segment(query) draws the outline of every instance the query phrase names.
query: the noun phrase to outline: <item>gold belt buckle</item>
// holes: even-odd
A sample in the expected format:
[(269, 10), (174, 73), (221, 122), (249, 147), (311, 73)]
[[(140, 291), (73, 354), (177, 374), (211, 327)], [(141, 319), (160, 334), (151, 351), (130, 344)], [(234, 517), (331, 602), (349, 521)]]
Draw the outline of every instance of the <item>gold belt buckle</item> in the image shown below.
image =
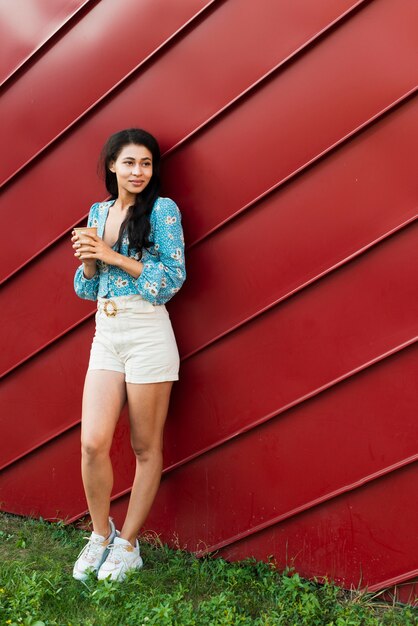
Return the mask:
[[(103, 305), (103, 308), (104, 312), (107, 317), (115, 317), (118, 311), (117, 306), (115, 302), (111, 300), (107, 300)], [(112, 306), (112, 310), (108, 312), (108, 306)]]

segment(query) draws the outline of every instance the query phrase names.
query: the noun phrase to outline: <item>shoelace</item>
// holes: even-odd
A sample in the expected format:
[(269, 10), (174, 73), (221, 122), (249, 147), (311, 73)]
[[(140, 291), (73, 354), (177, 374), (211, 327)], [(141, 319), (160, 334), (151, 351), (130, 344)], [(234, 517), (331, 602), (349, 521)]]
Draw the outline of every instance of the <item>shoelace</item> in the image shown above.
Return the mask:
[(87, 545), (82, 549), (79, 555), (80, 557), (83, 553), (83, 557), (87, 560), (92, 558), (94, 559), (98, 556), (100, 551), (103, 547), (101, 539), (95, 539), (91, 537), (84, 537), (83, 539), (88, 541)]
[(126, 551), (123, 545), (117, 544), (112, 543), (107, 546), (108, 551), (109, 549), (109, 554), (106, 560), (115, 564), (118, 564), (122, 562), (126, 562), (125, 555)]

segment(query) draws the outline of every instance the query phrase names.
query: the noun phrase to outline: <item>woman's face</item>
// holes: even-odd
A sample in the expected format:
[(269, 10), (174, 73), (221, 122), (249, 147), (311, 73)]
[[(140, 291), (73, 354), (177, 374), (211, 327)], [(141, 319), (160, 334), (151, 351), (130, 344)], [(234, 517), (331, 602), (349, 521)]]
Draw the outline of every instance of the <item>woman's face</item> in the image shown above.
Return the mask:
[(153, 173), (152, 154), (144, 145), (130, 144), (123, 147), (116, 160), (110, 163), (109, 169), (116, 174), (119, 196), (124, 195), (134, 195), (142, 192), (148, 184), (151, 179)]

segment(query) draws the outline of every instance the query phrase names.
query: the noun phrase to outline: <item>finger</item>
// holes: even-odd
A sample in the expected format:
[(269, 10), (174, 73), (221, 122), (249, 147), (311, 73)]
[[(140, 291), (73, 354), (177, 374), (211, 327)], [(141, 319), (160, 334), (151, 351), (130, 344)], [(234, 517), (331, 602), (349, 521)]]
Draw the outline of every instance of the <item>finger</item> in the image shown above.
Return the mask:
[(83, 260), (96, 259), (95, 255), (91, 253), (83, 253), (77, 252), (73, 254), (81, 260)]

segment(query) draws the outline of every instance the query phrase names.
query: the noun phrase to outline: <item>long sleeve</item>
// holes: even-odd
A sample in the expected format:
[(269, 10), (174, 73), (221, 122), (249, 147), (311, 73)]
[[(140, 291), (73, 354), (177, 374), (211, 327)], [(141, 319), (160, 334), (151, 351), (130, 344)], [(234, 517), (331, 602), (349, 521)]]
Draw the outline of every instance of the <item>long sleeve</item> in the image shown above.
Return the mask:
[[(80, 298), (90, 300), (96, 300), (98, 295), (99, 285), (99, 272), (96, 268), (96, 273), (91, 279), (87, 279), (84, 275), (83, 270), (83, 263), (76, 270), (74, 278), (74, 289), (76, 293)], [(97, 226), (97, 218), (95, 213), (98, 203), (94, 203), (89, 212), (87, 227)]]
[(148, 253), (143, 258), (144, 267), (142, 273), (135, 281), (138, 291), (143, 298), (154, 304), (164, 304), (178, 292), (185, 280), (186, 276), (184, 253), (184, 238), (181, 221), (181, 213), (175, 202), (168, 198), (159, 198), (154, 206), (152, 219), (153, 225), (154, 254)]

